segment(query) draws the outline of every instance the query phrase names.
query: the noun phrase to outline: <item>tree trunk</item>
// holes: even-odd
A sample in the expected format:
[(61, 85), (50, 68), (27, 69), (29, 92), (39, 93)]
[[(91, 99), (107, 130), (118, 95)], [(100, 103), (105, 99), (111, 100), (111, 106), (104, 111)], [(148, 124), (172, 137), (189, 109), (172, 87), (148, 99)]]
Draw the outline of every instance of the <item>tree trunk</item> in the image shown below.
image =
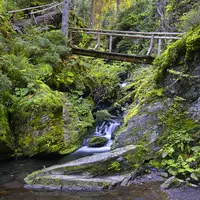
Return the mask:
[(95, 12), (95, 0), (91, 0), (91, 11), (90, 24), (90, 28), (93, 29), (94, 28), (94, 24)]
[(118, 16), (120, 11), (119, 8), (120, 4), (120, 0), (116, 0), (116, 16)]
[(70, 9), (69, 7), (71, 0), (64, 0), (64, 6), (62, 16), (62, 24), (61, 31), (67, 38), (68, 36), (68, 32), (69, 24), (68, 26), (69, 17), (69, 13)]

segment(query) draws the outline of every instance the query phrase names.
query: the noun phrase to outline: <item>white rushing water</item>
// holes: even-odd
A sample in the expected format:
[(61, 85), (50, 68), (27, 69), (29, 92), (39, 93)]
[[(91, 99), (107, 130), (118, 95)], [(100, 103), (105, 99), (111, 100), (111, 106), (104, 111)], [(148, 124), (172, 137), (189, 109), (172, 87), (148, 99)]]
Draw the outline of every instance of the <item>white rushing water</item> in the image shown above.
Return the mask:
[(99, 126), (97, 126), (95, 131), (92, 136), (96, 136), (105, 137), (108, 141), (105, 146), (101, 147), (89, 147), (88, 148), (87, 143), (88, 138), (84, 143), (83, 147), (82, 147), (75, 152), (76, 153), (100, 153), (110, 151), (110, 150), (112, 143), (112, 135), (113, 133), (120, 124), (119, 121), (115, 120), (109, 120), (108, 122), (104, 122)]

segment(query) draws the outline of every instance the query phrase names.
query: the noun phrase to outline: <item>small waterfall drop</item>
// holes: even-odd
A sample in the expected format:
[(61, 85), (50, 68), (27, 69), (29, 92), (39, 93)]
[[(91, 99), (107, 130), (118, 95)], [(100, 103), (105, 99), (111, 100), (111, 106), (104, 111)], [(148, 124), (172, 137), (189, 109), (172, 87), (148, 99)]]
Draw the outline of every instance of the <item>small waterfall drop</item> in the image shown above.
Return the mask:
[(104, 121), (99, 127), (97, 124), (95, 132), (91, 135), (94, 136), (103, 137), (107, 139), (107, 142), (104, 146), (100, 147), (91, 147), (87, 146), (88, 138), (84, 140), (83, 147), (82, 147), (75, 152), (73, 153), (91, 153), (89, 154), (105, 152), (110, 151), (110, 150), (112, 143), (112, 135), (113, 133), (120, 124), (119, 119), (117, 120), (112, 120)]
[[(114, 118), (116, 119), (111, 119), (103, 122), (101, 125), (97, 125), (95, 131), (90, 137), (86, 138), (85, 139), (83, 142), (83, 146), (74, 152), (70, 154), (63, 158), (60, 162), (60, 164), (77, 159), (82, 157), (94, 155), (92, 154), (97, 153), (101, 153), (110, 151), (112, 143), (112, 136), (117, 127), (120, 125), (121, 118)], [(100, 147), (91, 147), (87, 146), (88, 142), (88, 140), (92, 137), (97, 137), (95, 136), (102, 137), (103, 137), (107, 139), (107, 143), (104, 146)]]

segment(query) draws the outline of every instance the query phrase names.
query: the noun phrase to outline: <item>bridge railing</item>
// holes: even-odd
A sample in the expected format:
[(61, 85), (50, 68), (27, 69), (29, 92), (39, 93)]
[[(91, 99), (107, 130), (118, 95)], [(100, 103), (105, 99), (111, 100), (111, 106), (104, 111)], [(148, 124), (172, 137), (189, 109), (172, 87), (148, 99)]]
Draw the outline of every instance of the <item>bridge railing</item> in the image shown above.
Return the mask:
[(13, 16), (17, 14), (17, 13), (24, 12), (28, 11), (28, 15), (30, 15), (30, 17), (34, 20), (36, 25), (37, 25), (37, 23), (35, 15), (38, 14), (42, 14), (46, 12), (48, 12), (54, 9), (58, 9), (61, 13), (62, 12), (60, 6), (64, 5), (63, 4), (63, 2), (53, 2), (51, 3), (39, 6), (25, 8), (17, 10), (8, 11), (7, 13), (10, 14), (14, 15)]
[(158, 45), (157, 54), (160, 55), (161, 51), (162, 41), (163, 39), (172, 40), (176, 40), (181, 39), (181, 38), (185, 33), (165, 32), (140, 32), (128, 31), (108, 30), (100, 30), (84, 28), (74, 28), (70, 27), (69, 32), (69, 37), (70, 45), (73, 46), (73, 39), (74, 33), (84, 33), (90, 35), (96, 35), (97, 37), (97, 44), (93, 50), (97, 50), (100, 51), (100, 49), (101, 35), (108, 36), (109, 40), (108, 42), (109, 44), (109, 50), (110, 54), (112, 51), (113, 41), (113, 37), (126, 37), (130, 38), (143, 39), (150, 40), (149, 48), (148, 49), (147, 56), (150, 56), (152, 52), (155, 41), (159, 42), (158, 43)]

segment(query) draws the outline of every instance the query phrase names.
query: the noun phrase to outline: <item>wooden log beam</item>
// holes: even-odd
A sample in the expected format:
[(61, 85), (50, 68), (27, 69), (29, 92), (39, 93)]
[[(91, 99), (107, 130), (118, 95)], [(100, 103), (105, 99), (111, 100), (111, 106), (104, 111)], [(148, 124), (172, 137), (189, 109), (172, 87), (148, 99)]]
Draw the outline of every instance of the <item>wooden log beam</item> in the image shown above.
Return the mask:
[(138, 56), (130, 55), (115, 53), (101, 52), (92, 50), (88, 50), (77, 48), (72, 47), (72, 54), (76, 54), (78, 55), (94, 57), (99, 58), (104, 58), (104, 59), (120, 61), (126, 62), (130, 62), (138, 64), (152, 64), (154, 57), (148, 56)]

